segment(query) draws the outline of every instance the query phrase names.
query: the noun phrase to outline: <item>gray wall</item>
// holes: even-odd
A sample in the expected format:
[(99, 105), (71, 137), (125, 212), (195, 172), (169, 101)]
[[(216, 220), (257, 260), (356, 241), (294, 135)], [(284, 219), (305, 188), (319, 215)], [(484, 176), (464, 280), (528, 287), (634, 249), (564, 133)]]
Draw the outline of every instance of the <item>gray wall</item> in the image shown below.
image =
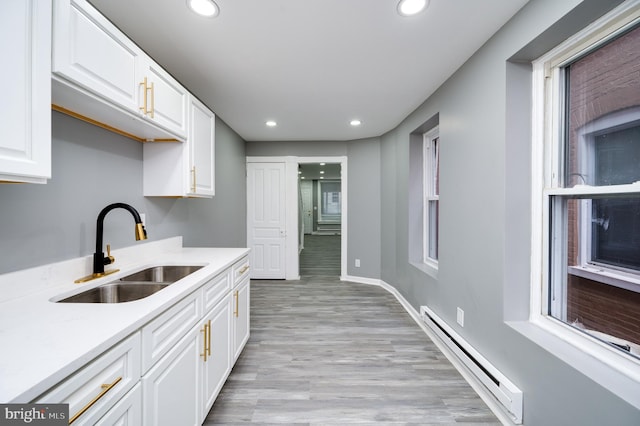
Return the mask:
[[(398, 289), (413, 306), (427, 305), (524, 391), (526, 425), (640, 425), (640, 412), (573, 368), (570, 359), (562, 360), (539, 347), (505, 324), (505, 320), (524, 320), (529, 316), (530, 208), (530, 101), (531, 59), (551, 48), (619, 2), (587, 0), (565, 17), (580, 1), (533, 0), (506, 25), (428, 99), (396, 128), (381, 137), (381, 264), (381, 278)], [(434, 279), (409, 264), (410, 231), (409, 193), (410, 133), (437, 114), (440, 120), (440, 253), (438, 278)], [(456, 324), (456, 307), (465, 310), (465, 328)]]
[[(347, 230), (348, 228), (347, 274), (367, 278), (380, 278), (380, 232), (381, 228), (380, 217), (380, 143), (378, 138), (348, 141), (259, 142), (247, 142), (246, 147), (247, 156), (297, 156), (301, 157), (318, 156), (346, 156), (348, 173), (347, 177), (348, 187)], [(361, 259), (361, 268), (355, 268), (355, 259)]]
[[(216, 123), (216, 163), (216, 196), (210, 200), (148, 198), (142, 197), (142, 145), (139, 143), (53, 111), (52, 128), (52, 179), (45, 185), (0, 185), (0, 273), (8, 272), (91, 254), (95, 251), (96, 218), (101, 209), (111, 202), (127, 202), (146, 215), (149, 241), (183, 235), (185, 245), (228, 246), (238, 247), (246, 245), (244, 155), (244, 141), (218, 119)], [(133, 221), (129, 213), (119, 209), (108, 213), (104, 225), (104, 241), (114, 248), (135, 245)]]

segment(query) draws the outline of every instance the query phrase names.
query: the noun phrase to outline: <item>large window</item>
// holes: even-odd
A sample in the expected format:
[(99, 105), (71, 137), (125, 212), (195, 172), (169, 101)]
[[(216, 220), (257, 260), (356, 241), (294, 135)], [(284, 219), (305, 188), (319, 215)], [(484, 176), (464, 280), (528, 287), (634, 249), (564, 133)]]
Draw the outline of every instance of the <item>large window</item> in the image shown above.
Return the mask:
[(542, 262), (543, 281), (541, 313), (564, 323), (618, 351), (633, 357), (640, 357), (640, 27), (631, 14), (626, 14), (610, 23), (594, 29), (588, 36), (577, 38), (541, 59), (535, 64), (538, 89), (542, 92), (544, 113), (538, 117), (543, 124), (544, 149), (539, 154), (544, 171), (541, 176), (543, 193), (539, 204), (545, 229), (541, 231), (543, 257)]
[(423, 175), (424, 179), (423, 188), (424, 188), (423, 223), (424, 234), (423, 239), (424, 246), (423, 248), (424, 262), (433, 266), (437, 266), (438, 258), (438, 238), (439, 214), (439, 131), (437, 127), (423, 134), (423, 154), (424, 168)]

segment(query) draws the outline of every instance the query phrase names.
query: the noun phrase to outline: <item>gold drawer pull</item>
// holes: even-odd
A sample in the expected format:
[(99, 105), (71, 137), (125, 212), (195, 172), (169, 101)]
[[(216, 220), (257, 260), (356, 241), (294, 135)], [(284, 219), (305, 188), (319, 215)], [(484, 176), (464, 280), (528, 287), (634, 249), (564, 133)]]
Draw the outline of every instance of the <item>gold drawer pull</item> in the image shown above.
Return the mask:
[(109, 384), (101, 384), (102, 391), (86, 405), (81, 409), (73, 416), (69, 419), (69, 424), (72, 424), (74, 422), (100, 399), (108, 392), (117, 384), (122, 380), (122, 377), (118, 377), (113, 383)]
[(240, 269), (239, 272), (240, 275), (244, 274), (249, 268), (249, 265), (244, 265), (243, 268)]

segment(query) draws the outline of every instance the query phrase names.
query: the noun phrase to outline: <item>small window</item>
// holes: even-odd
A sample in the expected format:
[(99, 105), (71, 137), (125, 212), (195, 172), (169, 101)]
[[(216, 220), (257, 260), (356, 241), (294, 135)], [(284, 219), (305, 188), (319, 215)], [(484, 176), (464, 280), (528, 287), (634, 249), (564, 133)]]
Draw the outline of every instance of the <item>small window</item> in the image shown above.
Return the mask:
[(424, 247), (423, 251), (424, 257), (424, 262), (433, 266), (437, 266), (438, 259), (439, 197), (439, 129), (437, 127), (423, 134), (424, 185), (423, 225), (424, 233), (423, 239)]
[(319, 181), (320, 213), (319, 220), (324, 222), (331, 221), (339, 222), (341, 219), (341, 182), (337, 181)]

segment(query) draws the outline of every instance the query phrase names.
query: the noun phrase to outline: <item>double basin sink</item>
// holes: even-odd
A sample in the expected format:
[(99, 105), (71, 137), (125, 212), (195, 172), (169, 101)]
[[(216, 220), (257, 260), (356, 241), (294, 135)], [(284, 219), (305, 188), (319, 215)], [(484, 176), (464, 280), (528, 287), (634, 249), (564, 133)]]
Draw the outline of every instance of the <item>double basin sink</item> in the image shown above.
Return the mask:
[(147, 268), (116, 280), (85, 291), (81, 293), (59, 300), (58, 303), (122, 303), (141, 299), (149, 296), (163, 289), (177, 281), (202, 268), (204, 266), (190, 265), (165, 265)]

